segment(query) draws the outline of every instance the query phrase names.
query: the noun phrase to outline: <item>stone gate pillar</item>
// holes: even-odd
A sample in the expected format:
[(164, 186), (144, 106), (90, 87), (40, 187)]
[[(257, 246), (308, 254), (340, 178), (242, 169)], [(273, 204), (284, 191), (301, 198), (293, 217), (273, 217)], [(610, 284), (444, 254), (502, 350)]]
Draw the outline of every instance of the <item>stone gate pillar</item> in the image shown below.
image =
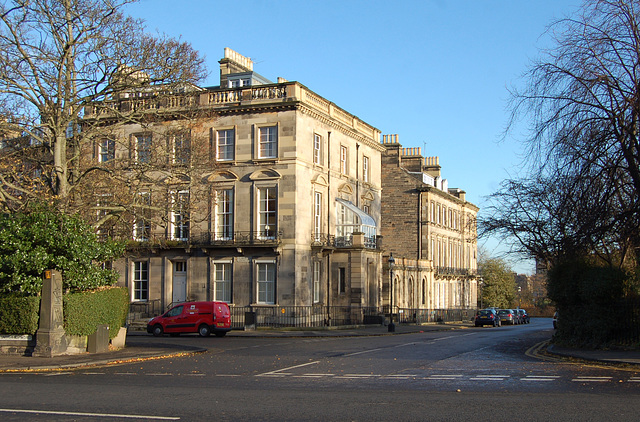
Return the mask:
[(41, 299), (39, 321), (39, 327), (36, 333), (36, 345), (32, 355), (42, 357), (51, 357), (65, 353), (67, 349), (67, 342), (63, 326), (63, 307), (62, 278), (60, 272), (55, 270), (46, 270), (44, 275)]

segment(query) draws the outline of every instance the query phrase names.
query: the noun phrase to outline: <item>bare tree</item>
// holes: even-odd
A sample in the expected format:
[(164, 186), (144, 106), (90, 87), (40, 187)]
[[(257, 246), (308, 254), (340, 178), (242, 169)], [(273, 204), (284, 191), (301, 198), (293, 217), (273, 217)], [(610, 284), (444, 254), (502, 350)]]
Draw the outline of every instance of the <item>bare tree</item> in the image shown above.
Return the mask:
[(549, 261), (564, 254), (583, 255), (597, 255), (613, 266), (621, 266), (640, 249), (639, 217), (640, 213), (640, 141), (638, 136), (640, 120), (640, 2), (632, 0), (587, 0), (577, 17), (557, 21), (549, 29), (555, 40), (555, 48), (545, 52), (540, 60), (534, 63), (526, 75), (529, 83), (525, 90), (513, 92), (512, 123), (524, 115), (532, 117), (533, 125), (527, 157), (531, 165), (531, 174), (525, 178), (508, 180), (493, 197), (495, 213), (481, 224), (485, 233), (496, 233), (516, 239), (516, 249), (533, 257)]
[[(205, 77), (204, 61), (189, 44), (163, 35), (150, 35), (144, 32), (143, 22), (123, 15), (124, 6), (136, 0), (13, 0), (0, 3), (0, 136), (4, 143), (0, 151), (0, 207), (6, 211), (18, 208), (37, 196), (51, 199), (62, 209), (86, 209), (96, 206), (95, 194), (102, 186), (118, 196), (114, 206), (102, 208), (109, 215), (114, 215), (136, 202), (136, 189), (133, 184), (145, 179), (141, 173), (150, 174), (153, 162), (126, 172), (113, 171), (118, 164), (96, 165), (89, 158), (100, 153), (99, 142), (107, 142), (119, 125), (137, 123), (145, 125), (168, 118), (152, 117), (157, 109), (152, 106), (171, 99), (183, 105), (181, 115), (171, 117), (187, 126), (195, 124), (199, 117), (189, 105), (198, 89), (194, 84)], [(135, 95), (138, 104), (145, 103), (144, 107), (122, 107), (122, 98)], [(167, 160), (165, 151), (164, 161), (156, 154), (157, 163), (162, 162), (166, 174)], [(184, 161), (182, 168), (190, 168), (191, 161)], [(101, 119), (92, 118), (97, 115), (109, 117)], [(148, 178), (157, 182), (161, 177)], [(188, 183), (189, 177), (183, 176), (184, 182)]]

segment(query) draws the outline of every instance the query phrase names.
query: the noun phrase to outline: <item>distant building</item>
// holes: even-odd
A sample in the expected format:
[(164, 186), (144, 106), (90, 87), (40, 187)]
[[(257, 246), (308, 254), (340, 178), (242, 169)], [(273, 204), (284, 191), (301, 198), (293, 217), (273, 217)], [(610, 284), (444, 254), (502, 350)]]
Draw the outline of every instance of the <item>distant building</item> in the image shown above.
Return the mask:
[[(384, 239), (386, 260), (391, 252), (395, 260), (394, 283), (394, 305), (401, 308), (416, 309), (462, 309), (475, 308), (477, 300), (477, 242), (476, 219), (478, 207), (466, 201), (464, 190), (448, 188), (447, 180), (442, 178), (438, 157), (422, 157), (420, 148), (403, 148), (398, 141), (398, 135), (385, 135), (382, 140), (386, 150), (382, 157), (382, 185), (383, 189), (381, 233)], [(385, 285), (388, 290), (388, 280)]]

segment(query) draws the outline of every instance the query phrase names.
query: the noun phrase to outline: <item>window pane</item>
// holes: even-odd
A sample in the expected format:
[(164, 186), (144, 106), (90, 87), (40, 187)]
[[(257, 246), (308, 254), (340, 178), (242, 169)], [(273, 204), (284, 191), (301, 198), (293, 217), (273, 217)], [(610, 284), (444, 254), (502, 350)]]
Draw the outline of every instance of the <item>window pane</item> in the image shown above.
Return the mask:
[(106, 162), (115, 159), (115, 140), (111, 139), (105, 139), (100, 142), (99, 148), (99, 162)]
[(259, 158), (275, 158), (277, 150), (277, 135), (276, 126), (272, 126), (268, 127), (263, 127), (259, 129)]
[(150, 211), (151, 199), (150, 193), (146, 192), (137, 195), (136, 200), (135, 217), (133, 233), (134, 240), (141, 241), (149, 241), (151, 234), (151, 227), (150, 225), (151, 215)]
[(220, 190), (216, 192), (215, 217), (215, 228), (214, 239), (224, 239), (228, 240), (233, 238), (233, 189), (227, 189), (225, 190)]
[(320, 262), (314, 260), (313, 265), (313, 299), (314, 303), (316, 303), (320, 302)]
[(314, 164), (321, 164), (321, 151), (322, 139), (319, 135), (315, 134), (314, 134), (313, 155), (313, 160)]
[(257, 266), (258, 277), (257, 275), (258, 287), (258, 303), (275, 304), (275, 264), (271, 263), (259, 263)]
[(134, 263), (134, 300), (139, 301), (144, 301), (148, 300), (148, 262), (144, 261), (139, 261)]
[(314, 199), (314, 233), (316, 241), (320, 240), (320, 236), (322, 231), (322, 192), (315, 192)]
[(215, 300), (231, 303), (231, 263), (215, 263), (215, 273), (214, 277), (215, 287)]
[(369, 182), (369, 158), (365, 156), (363, 156), (363, 181), (365, 182)]
[(136, 155), (137, 163), (142, 164), (151, 162), (151, 135), (136, 135)]
[(258, 229), (260, 238), (272, 238), (275, 236), (277, 215), (276, 210), (276, 188), (261, 188), (259, 191), (259, 225)]
[(187, 191), (181, 191), (173, 194), (173, 209), (171, 213), (171, 231), (170, 235), (173, 240), (181, 240), (185, 241), (188, 240), (189, 234), (189, 219), (188, 206), (189, 196)]
[(217, 131), (217, 159), (220, 161), (229, 161), (234, 159), (234, 154), (235, 132), (232, 128), (228, 130), (223, 130)]
[(185, 165), (189, 163), (190, 155), (190, 139), (188, 134), (179, 134), (174, 139), (174, 164)]

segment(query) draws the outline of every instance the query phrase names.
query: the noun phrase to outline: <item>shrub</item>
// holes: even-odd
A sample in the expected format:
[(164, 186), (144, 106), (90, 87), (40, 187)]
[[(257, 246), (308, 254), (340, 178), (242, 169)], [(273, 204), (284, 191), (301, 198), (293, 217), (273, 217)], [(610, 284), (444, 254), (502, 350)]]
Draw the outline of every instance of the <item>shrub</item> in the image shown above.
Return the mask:
[(620, 323), (619, 318), (620, 300), (625, 297), (630, 278), (629, 274), (620, 269), (600, 266), (580, 260), (574, 260), (556, 264), (549, 273), (548, 284), (548, 296), (556, 303), (561, 319), (554, 341), (558, 343), (583, 347), (599, 347), (611, 345), (617, 341), (615, 327)]
[(42, 285), (42, 274), (47, 269), (55, 269), (60, 271), (63, 277), (63, 289), (68, 290), (86, 290), (115, 284), (118, 277), (116, 272), (102, 268), (100, 264), (121, 256), (124, 250), (124, 244), (110, 240), (103, 242), (99, 241), (92, 228), (78, 216), (69, 216), (40, 203), (26, 212), (11, 214), (0, 214), (0, 293), (18, 292), (30, 295), (36, 295), (40, 293)]
[(64, 326), (66, 334), (83, 336), (95, 333), (97, 325), (108, 324), (111, 339), (117, 335), (120, 328), (125, 325), (129, 307), (129, 291), (125, 288), (115, 287), (92, 291), (72, 293), (64, 295)]
[(12, 295), (0, 297), (0, 334), (34, 334), (38, 328), (40, 297), (35, 296), (23, 297)]

